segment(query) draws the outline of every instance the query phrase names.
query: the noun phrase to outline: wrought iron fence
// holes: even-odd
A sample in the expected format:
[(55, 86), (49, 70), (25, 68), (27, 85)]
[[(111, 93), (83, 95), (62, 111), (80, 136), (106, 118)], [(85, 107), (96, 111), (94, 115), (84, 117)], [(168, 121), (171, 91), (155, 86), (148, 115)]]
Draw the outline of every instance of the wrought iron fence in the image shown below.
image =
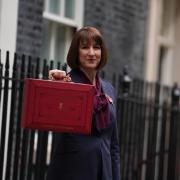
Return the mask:
[[(122, 75), (114, 74), (112, 79), (112, 83), (115, 87), (117, 91), (117, 114), (120, 146), (121, 168), (121, 172), (122, 180), (180, 180), (180, 119), (179, 101), (180, 92), (177, 86), (173, 88), (163, 86), (157, 83), (150, 83), (137, 79), (130, 80), (126, 67)], [(47, 79), (48, 70), (54, 68), (63, 69), (67, 68), (59, 63), (55, 65), (53, 61), (48, 64), (46, 60), (34, 59), (32, 57), (23, 55), (20, 58), (15, 52), (12, 74), (10, 74), (9, 60), (9, 52), (7, 52), (5, 65), (0, 61), (0, 151), (0, 179), (5, 180), (45, 180), (46, 172), (53, 150), (53, 134), (50, 132), (22, 129), (20, 125), (21, 123), (21, 114), (23, 94), (23, 80), (27, 77)], [(101, 72), (102, 78), (106, 78), (105, 72)], [(40, 62), (44, 63), (40, 67)]]
[(119, 131), (121, 163), (121, 175), (123, 180), (179, 180), (180, 178), (180, 105), (179, 107), (180, 90), (176, 83), (173, 88), (172, 88), (155, 83), (149, 83), (138, 79), (134, 79), (130, 82), (125, 68), (124, 74), (120, 79), (117, 87), (120, 87), (117, 100), (117, 114), (119, 125)]

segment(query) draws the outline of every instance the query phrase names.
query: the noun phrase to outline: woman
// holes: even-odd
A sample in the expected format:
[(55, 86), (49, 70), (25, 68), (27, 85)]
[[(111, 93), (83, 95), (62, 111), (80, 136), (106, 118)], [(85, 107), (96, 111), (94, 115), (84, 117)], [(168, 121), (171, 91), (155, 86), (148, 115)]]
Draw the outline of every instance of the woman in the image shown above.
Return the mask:
[(101, 34), (95, 27), (85, 27), (76, 32), (71, 44), (67, 57), (67, 62), (71, 69), (70, 73), (66, 76), (65, 72), (58, 70), (52, 70), (48, 73), (51, 79), (77, 82), (78, 83), (93, 84), (96, 88), (96, 94), (94, 97), (94, 105), (91, 135), (85, 135), (69, 133), (58, 133), (57, 135), (55, 151), (47, 173), (47, 180), (120, 180), (120, 165), (118, 137), (117, 128), (115, 102), (116, 101), (113, 87), (107, 82), (101, 79), (98, 74), (98, 71), (104, 67), (107, 61), (107, 51)]

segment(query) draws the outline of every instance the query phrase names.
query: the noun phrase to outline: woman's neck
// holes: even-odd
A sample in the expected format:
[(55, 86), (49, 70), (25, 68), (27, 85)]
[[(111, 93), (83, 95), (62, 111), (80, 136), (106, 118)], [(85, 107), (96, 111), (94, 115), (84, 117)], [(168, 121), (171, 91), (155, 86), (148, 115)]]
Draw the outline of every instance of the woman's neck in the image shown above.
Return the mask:
[(84, 73), (93, 85), (96, 85), (96, 77), (97, 71), (95, 70), (87, 70), (86, 68), (86, 70), (80, 67), (81, 71), (85, 72)]

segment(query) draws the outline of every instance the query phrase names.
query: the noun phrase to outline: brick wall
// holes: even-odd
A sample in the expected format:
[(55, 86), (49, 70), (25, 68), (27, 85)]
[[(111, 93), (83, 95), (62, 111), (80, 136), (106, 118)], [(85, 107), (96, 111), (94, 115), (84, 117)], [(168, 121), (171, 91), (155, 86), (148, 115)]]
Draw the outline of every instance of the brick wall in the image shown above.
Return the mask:
[[(94, 26), (100, 29), (103, 33), (108, 47), (109, 55), (109, 60), (108, 64), (105, 69), (108, 71), (109, 78), (111, 78), (111, 72), (121, 72), (124, 65), (129, 65), (130, 72), (132, 76), (142, 77), (144, 68), (144, 49), (147, 14), (148, 7), (147, 6), (147, 0), (113, 0), (109, 1), (99, 0), (94, 1), (86, 0), (85, 3), (85, 13), (84, 24)], [(30, 1), (20, 0), (19, 4), (18, 33), (17, 34), (17, 52), (35, 56), (39, 56), (42, 40), (42, 31), (43, 21), (42, 14), (44, 2), (43, 0), (32, 0)]]
[(147, 2), (149, 0), (113, 0), (109, 1), (99, 0), (94, 1), (86, 1), (85, 6), (85, 22), (84, 20), (85, 25), (91, 25), (101, 29), (100, 30), (103, 32), (108, 48), (109, 52), (109, 60), (108, 64), (105, 69), (107, 69), (110, 77), (112, 72), (116, 71), (118, 72), (122, 72), (122, 67), (127, 64), (130, 70), (130, 75), (138, 77), (142, 77), (143, 73), (144, 65), (144, 50), (145, 36), (147, 16), (147, 9), (148, 11)]
[(16, 51), (20, 54), (25, 53), (23, 54), (35, 56), (33, 57), (39, 56), (40, 52), (42, 31), (42, 25), (43, 17), (42, 19), (43, 5), (44, 1), (42, 0), (30, 0), (32, 1), (19, 0), (19, 9), (18, 20), (17, 39), (17, 44)]

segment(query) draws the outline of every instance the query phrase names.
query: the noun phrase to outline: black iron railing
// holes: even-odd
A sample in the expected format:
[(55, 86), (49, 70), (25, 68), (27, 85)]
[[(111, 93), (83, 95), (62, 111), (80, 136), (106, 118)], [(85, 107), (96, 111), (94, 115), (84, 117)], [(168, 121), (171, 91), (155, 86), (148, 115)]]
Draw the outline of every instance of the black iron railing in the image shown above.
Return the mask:
[[(176, 180), (180, 178), (180, 110), (179, 102), (180, 92), (177, 84), (172, 88), (163, 86), (158, 83), (150, 83), (137, 79), (133, 79), (129, 77), (127, 67), (125, 67), (123, 74), (114, 73), (112, 77), (112, 82), (117, 92), (117, 115), (120, 145), (121, 167), (121, 172), (122, 180)], [(0, 61), (0, 152), (0, 179), (5, 180), (45, 180), (46, 172), (53, 150), (53, 145), (54, 139), (52, 133), (48, 132), (23, 129), (21, 127), (21, 116), (23, 93), (23, 80), (27, 77), (47, 79), (48, 71), (53, 68), (66, 69), (66, 65), (62, 66), (59, 62), (55, 65), (53, 61), (48, 62), (39, 58), (35, 59), (29, 56), (22, 55), (21, 57), (14, 53), (14, 64), (12, 70), (9, 66), (9, 52), (7, 52), (5, 64)], [(102, 77), (106, 79), (106, 72), (101, 72)]]

